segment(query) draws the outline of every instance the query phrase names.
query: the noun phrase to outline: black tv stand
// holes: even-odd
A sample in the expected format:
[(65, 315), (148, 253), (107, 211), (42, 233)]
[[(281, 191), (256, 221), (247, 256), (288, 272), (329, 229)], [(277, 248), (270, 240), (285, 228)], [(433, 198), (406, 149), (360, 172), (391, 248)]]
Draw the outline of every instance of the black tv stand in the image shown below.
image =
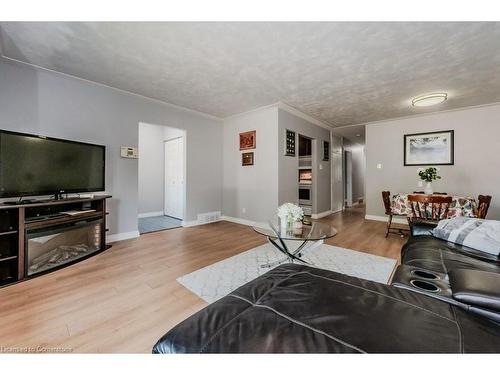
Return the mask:
[(22, 205), (33, 204), (38, 202), (38, 200), (32, 199), (27, 199), (23, 200), (9, 201), (3, 202), (3, 204), (8, 205)]
[[(34, 277), (50, 271), (49, 270), (38, 273), (29, 273), (29, 247), (30, 235), (44, 232), (49, 233), (64, 233), (69, 232), (68, 228), (79, 226), (84, 226), (88, 223), (101, 226), (92, 237), (100, 250), (91, 252), (83, 257), (78, 257), (71, 261), (49, 269), (52, 271), (94, 255), (108, 248), (106, 243), (107, 221), (108, 213), (106, 207), (106, 200), (112, 196), (106, 195), (97, 195), (92, 198), (76, 198), (60, 200), (44, 200), (38, 199), (35, 204), (31, 199), (29, 204), (22, 204), (22, 199), (9, 203), (11, 204), (0, 203), (0, 287), (8, 285)], [(74, 215), (63, 214), (67, 211), (85, 211), (80, 214)]]

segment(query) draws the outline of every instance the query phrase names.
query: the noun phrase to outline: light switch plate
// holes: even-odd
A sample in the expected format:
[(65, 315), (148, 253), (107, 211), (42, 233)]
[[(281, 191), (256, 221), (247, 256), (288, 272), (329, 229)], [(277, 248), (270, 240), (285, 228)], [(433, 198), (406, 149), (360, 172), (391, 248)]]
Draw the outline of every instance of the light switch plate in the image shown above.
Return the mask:
[(126, 158), (138, 159), (139, 155), (138, 154), (138, 149), (137, 147), (121, 146), (121, 157)]

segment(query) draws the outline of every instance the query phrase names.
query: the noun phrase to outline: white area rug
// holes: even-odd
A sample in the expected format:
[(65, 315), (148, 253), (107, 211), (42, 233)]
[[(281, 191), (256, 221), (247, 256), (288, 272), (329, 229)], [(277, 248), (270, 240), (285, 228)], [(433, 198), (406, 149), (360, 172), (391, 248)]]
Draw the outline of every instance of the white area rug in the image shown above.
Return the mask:
[[(271, 268), (261, 268), (260, 265), (279, 260), (284, 256), (270, 244), (265, 244), (208, 266), (178, 278), (177, 281), (204, 300), (209, 303), (216, 301), (246, 283), (267, 272)], [(382, 283), (388, 283), (396, 264), (396, 260), (347, 249), (324, 244), (319, 244), (304, 251), (303, 259), (309, 262), (315, 267), (333, 271), (357, 277)]]

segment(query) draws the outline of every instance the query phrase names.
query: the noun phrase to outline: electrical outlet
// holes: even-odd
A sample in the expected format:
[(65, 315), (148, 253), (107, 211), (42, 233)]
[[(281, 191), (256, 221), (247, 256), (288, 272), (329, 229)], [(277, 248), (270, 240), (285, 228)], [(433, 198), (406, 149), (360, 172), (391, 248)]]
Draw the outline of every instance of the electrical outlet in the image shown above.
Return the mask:
[(377, 169), (382, 169), (382, 164), (380, 163), (377, 164)]
[(243, 214), (246, 213), (246, 208), (242, 208), (242, 212)]

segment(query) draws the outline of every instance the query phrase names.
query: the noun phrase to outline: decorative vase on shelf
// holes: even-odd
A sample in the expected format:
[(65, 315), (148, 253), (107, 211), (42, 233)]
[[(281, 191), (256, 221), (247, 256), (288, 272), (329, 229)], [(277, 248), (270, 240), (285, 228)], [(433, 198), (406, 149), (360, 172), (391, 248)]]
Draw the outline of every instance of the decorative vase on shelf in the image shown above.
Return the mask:
[(433, 193), (432, 183), (431, 182), (427, 182), (424, 190), (424, 193), (428, 195), (432, 195)]

